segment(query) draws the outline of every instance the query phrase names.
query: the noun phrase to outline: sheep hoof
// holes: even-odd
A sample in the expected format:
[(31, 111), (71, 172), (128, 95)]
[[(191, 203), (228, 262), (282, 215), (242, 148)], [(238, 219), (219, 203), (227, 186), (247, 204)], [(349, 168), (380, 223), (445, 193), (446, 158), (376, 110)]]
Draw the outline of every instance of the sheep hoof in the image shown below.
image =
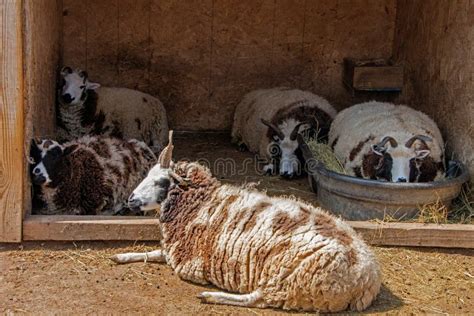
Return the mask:
[(213, 296), (208, 292), (202, 292), (198, 294), (197, 297), (199, 299), (204, 303), (208, 303), (209, 302), (208, 300)]
[(109, 259), (114, 262), (117, 263), (122, 263), (122, 261), (119, 257), (119, 255), (115, 254), (117, 255), (110, 256)]

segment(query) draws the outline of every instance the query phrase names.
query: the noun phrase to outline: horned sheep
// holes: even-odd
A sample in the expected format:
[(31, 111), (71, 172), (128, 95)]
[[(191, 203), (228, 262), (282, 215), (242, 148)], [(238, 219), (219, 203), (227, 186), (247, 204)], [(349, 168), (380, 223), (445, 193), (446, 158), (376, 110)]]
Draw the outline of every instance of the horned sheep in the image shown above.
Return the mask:
[(90, 82), (87, 72), (78, 69), (74, 71), (69, 67), (63, 67), (60, 74), (61, 80), (59, 86), (57, 119), (61, 137), (65, 140), (72, 140), (87, 135), (97, 135), (112, 136), (127, 139), (135, 139), (143, 141), (157, 153), (165, 146), (168, 132), (168, 125), (166, 111), (160, 100), (150, 95), (136, 90), (112, 87), (101, 87), (99, 83)]
[(373, 101), (355, 105), (340, 112), (332, 124), (329, 135), (329, 142), (338, 158), (343, 164), (347, 172), (351, 175), (363, 178), (396, 182), (425, 182), (442, 179), (444, 175), (445, 166), (444, 161), (444, 144), (442, 136), (435, 122), (425, 114), (407, 106)]
[(85, 136), (76, 140), (62, 144), (50, 139), (45, 139), (38, 141), (33, 141), (31, 151), (31, 169), (32, 179), (36, 189), (35, 200), (42, 208), (37, 211), (41, 214), (88, 215), (111, 215), (120, 214), (126, 210), (128, 196), (156, 162), (156, 156), (145, 143), (134, 140), (125, 141), (113, 138)]
[(251, 151), (259, 154), (261, 158), (266, 158), (267, 163), (264, 168), (265, 173), (278, 173), (285, 177), (292, 177), (298, 174), (301, 169), (302, 156), (299, 152), (297, 137), (298, 133), (306, 131), (313, 136), (319, 131), (318, 137), (327, 137), (330, 125), (337, 112), (325, 99), (310, 92), (282, 87), (278, 88), (256, 90), (246, 94), (236, 108), (232, 130), (232, 140), (245, 146)]
[(167, 262), (182, 279), (201, 284), (211, 284), (235, 294), (224, 292), (204, 292), (199, 295), (203, 302), (261, 308), (272, 307), (293, 310), (335, 312), (347, 309), (360, 311), (368, 307), (378, 294), (381, 283), (381, 276), (378, 264), (371, 250), (347, 224), (312, 205), (290, 198), (271, 197), (253, 188), (234, 186), (220, 183), (206, 167), (194, 162), (171, 163), (172, 144), (160, 156), (158, 164), (151, 169), (147, 177), (134, 191), (129, 200), (129, 206), (144, 209), (156, 208), (161, 201), (160, 226), (163, 236), (162, 249), (146, 253), (128, 253), (115, 255), (111, 259), (118, 263), (144, 261)]

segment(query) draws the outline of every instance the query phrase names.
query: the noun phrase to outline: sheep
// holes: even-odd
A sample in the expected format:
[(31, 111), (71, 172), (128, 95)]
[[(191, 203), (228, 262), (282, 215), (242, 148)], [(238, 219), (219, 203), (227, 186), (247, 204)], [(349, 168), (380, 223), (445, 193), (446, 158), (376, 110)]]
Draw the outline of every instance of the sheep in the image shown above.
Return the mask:
[(136, 139), (146, 142), (156, 154), (164, 147), (168, 131), (168, 125), (166, 111), (159, 99), (139, 91), (123, 88), (100, 87), (100, 84), (89, 81), (87, 72), (79, 70), (73, 70), (67, 66), (62, 68), (60, 75), (61, 79), (58, 94), (57, 125), (61, 128), (58, 134), (65, 140), (71, 140), (86, 135), (99, 135), (112, 136), (127, 139)]
[(356, 176), (361, 178), (397, 182), (426, 182), (443, 179), (445, 170), (443, 138), (435, 122), (426, 115), (407, 106), (373, 101), (355, 105), (340, 112), (334, 120), (329, 133), (329, 142), (339, 160), (341, 161), (349, 175)]
[(125, 211), (128, 196), (136, 186), (146, 175), (148, 171), (156, 162), (156, 156), (145, 143), (134, 140), (125, 141), (114, 138), (85, 136), (79, 139), (62, 144), (50, 139), (36, 140), (32, 142), (30, 160), (32, 164), (31, 171), (32, 181), (39, 192), (35, 194), (38, 205), (45, 205), (43, 209), (38, 210), (39, 214), (88, 215), (105, 215), (120, 214)]
[(305, 131), (313, 137), (319, 129), (318, 137), (326, 139), (330, 124), (337, 112), (325, 99), (310, 92), (281, 87), (279, 88), (255, 90), (245, 95), (236, 108), (232, 130), (232, 140), (264, 158), (267, 162), (263, 169), (266, 174), (273, 174), (278, 172), (283, 177), (291, 178), (300, 173), (301, 169), (302, 156), (299, 150), (297, 138), (298, 133)]
[(347, 309), (361, 311), (368, 307), (378, 294), (381, 284), (381, 274), (376, 258), (364, 241), (345, 223), (319, 208), (293, 198), (271, 197), (253, 188), (221, 184), (207, 168), (195, 162), (171, 162), (172, 140), (162, 153), (156, 165), (129, 198), (129, 207), (147, 210), (161, 206), (159, 221), (162, 234), (162, 249), (146, 253), (128, 253), (116, 255), (110, 258), (117, 263), (145, 261), (166, 262), (182, 279), (201, 284), (211, 284), (235, 294), (224, 292), (202, 292), (199, 297), (206, 303), (210, 303), (262, 308), (271, 307), (292, 310), (335, 312)]

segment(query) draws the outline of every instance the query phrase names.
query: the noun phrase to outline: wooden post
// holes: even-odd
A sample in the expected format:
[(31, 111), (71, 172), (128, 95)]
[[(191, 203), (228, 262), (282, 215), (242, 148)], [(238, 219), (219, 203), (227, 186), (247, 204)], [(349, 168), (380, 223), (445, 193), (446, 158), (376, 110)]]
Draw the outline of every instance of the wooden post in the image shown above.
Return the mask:
[(22, 233), (23, 196), (24, 184), (24, 160), (23, 81), (22, 21), (22, 0), (0, 0), (0, 25), (1, 29), (0, 38), (0, 156), (0, 242), (21, 242)]

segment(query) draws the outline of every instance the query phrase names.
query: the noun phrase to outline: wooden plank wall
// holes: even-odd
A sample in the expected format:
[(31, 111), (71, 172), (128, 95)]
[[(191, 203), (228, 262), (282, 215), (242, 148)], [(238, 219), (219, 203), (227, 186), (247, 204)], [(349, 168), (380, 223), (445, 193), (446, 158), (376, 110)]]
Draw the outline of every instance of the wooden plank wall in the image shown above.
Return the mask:
[[(62, 33), (62, 0), (24, 0), (24, 41), (25, 91), (24, 95), (25, 101), (25, 153), (28, 154), (31, 137), (55, 137), (55, 110), (56, 86), (56, 78), (61, 62), (62, 47), (61, 43)], [(31, 191), (27, 163), (24, 159), (24, 166), (26, 181), (24, 193), (26, 204), (23, 210), (27, 213), (31, 210), (30, 199)]]
[(405, 66), (405, 85), (400, 101), (408, 104), (430, 115), (438, 124), (444, 136), (449, 155), (464, 162), (470, 170), (471, 180), (474, 179), (474, 26), (474, 2), (463, 0), (441, 1), (407, 0), (399, 0), (397, 7), (397, 24), (394, 45), (394, 57)]
[(23, 100), (23, 75), (22, 42), (22, 1), (0, 0), (0, 25), (1, 29), (0, 36), (0, 163), (0, 242), (21, 242), (22, 226), (23, 198), (23, 184), (24, 180), (23, 165), (23, 144), (24, 131)]
[(64, 63), (88, 70), (91, 78), (105, 85), (136, 88), (160, 97), (168, 110), (171, 126), (178, 129), (199, 130), (230, 130), (235, 105), (244, 94), (252, 89), (282, 85), (309, 89), (326, 97), (339, 108), (347, 107), (352, 100), (342, 84), (343, 57), (364, 58), (391, 57), (395, 20), (396, 0), (344, 0), (324, 1), (302, 0), (119, 0), (64, 0), (63, 38), (64, 46)]

